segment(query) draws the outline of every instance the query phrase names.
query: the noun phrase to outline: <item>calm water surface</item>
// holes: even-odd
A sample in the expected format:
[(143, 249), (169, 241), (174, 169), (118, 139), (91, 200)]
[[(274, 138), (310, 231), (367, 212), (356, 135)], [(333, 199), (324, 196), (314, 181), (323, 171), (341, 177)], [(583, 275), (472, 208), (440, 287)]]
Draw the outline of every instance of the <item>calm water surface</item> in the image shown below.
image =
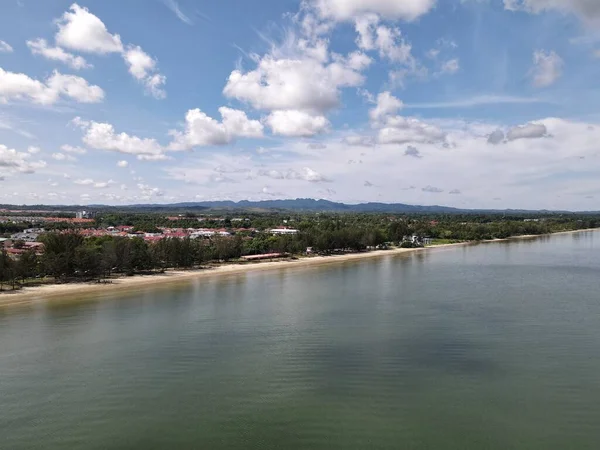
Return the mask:
[(586, 232), (580, 234), (440, 250), (306, 269), (291, 269), (193, 281), (188, 284), (98, 301), (40, 305), (28, 310), (0, 310), (0, 449), (436, 449), (600, 449), (600, 233)]

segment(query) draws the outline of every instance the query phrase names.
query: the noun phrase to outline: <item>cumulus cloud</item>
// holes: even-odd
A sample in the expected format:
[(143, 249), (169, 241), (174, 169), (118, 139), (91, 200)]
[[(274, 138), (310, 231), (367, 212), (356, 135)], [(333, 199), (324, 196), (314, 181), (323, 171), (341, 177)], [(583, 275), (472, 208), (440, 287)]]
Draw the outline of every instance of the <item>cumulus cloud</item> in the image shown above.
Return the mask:
[(131, 75), (139, 82), (144, 85), (146, 93), (158, 99), (163, 99), (167, 96), (164, 87), (167, 78), (157, 70), (157, 61), (145, 52), (140, 46), (134, 45), (124, 46), (119, 35), (110, 33), (102, 20), (93, 14), (86, 8), (75, 3), (56, 22), (58, 29), (55, 40), (59, 47), (49, 48), (44, 40), (32, 41), (32, 52), (36, 48), (38, 52), (48, 58), (62, 61), (76, 68), (83, 68), (86, 64), (83, 58), (66, 53), (61, 47), (81, 52), (103, 55), (113, 53), (119, 53), (125, 62)]
[(72, 75), (64, 75), (56, 71), (43, 82), (38, 80), (33, 79), (22, 73), (7, 72), (0, 68), (0, 103), (5, 103), (11, 100), (23, 100), (44, 105), (50, 105), (55, 103), (62, 97), (68, 98), (80, 103), (96, 103), (101, 102), (104, 98), (104, 92), (99, 86), (91, 85), (84, 79), (80, 77)]
[(383, 144), (430, 143), (440, 143), (445, 142), (447, 135), (444, 131), (437, 127), (426, 123), (416, 118), (399, 116), (388, 117), (385, 123), (379, 131), (378, 137), (378, 141)]
[(305, 167), (300, 170), (291, 169), (283, 170), (272, 169), (266, 170), (266, 169), (258, 171), (258, 176), (270, 178), (276, 180), (301, 180), (315, 183), (324, 182), (329, 182), (330, 180), (326, 177), (318, 172), (308, 167)]
[(307, 145), (307, 148), (314, 150), (319, 150), (326, 149), (327, 147), (327, 145), (322, 143), (316, 142), (318, 143), (311, 143)]
[(297, 179), (315, 183), (324, 182), (331, 182), (328, 178), (316, 171), (308, 167), (305, 167), (299, 171), (295, 171), (293, 170), (289, 172), (286, 177), (287, 178)]
[(87, 149), (78, 146), (74, 146), (67, 144), (61, 146), (61, 150), (67, 153), (77, 154), (82, 155), (87, 153)]
[(55, 47), (49, 46), (46, 40), (41, 38), (34, 40), (30, 40), (26, 42), (33, 55), (39, 55), (47, 59), (61, 62), (76, 70), (91, 68), (93, 66), (87, 62), (83, 57), (72, 54), (59, 47)]
[(189, 110), (186, 115), (184, 132), (173, 130), (169, 131), (173, 139), (172, 143), (168, 147), (172, 150), (188, 150), (192, 148), (200, 146), (221, 145), (229, 144), (238, 137), (255, 138), (259, 138), (263, 136), (263, 126), (259, 121), (249, 119), (245, 112), (225, 107), (220, 107), (219, 111), (222, 117), (222, 123), (210, 117), (199, 109)]
[(339, 105), (340, 88), (361, 86), (365, 78), (360, 72), (371, 59), (362, 58), (358, 52), (346, 58), (338, 57), (330, 61), (326, 43), (319, 42), (309, 48), (306, 41), (299, 40), (295, 45), (294, 51), (290, 51), (291, 55), (280, 57), (279, 52), (266, 55), (259, 60), (256, 69), (246, 72), (235, 70), (230, 74), (223, 92), (225, 96), (248, 103), (257, 110), (298, 110), (311, 112), (315, 115), (320, 115)]
[(126, 51), (123, 53), (123, 57), (128, 67), (129, 72), (136, 80), (144, 85), (148, 94), (158, 99), (163, 99), (167, 96), (163, 88), (166, 81), (166, 77), (157, 72), (157, 63), (155, 59), (142, 50), (141, 46), (134, 46), (132, 45), (127, 47)]
[(36, 146), (29, 146), (27, 150), (29, 154), (37, 154), (41, 152), (41, 148)]
[(12, 53), (13, 51), (13, 50), (12, 46), (7, 43), (7, 42), (0, 40), (0, 53)]
[(32, 153), (20, 152), (1, 144), (0, 145), (0, 175), (4, 177), (20, 173), (24, 174), (33, 173), (37, 170), (45, 167), (46, 163), (42, 160), (36, 161), (31, 161)]
[(551, 86), (553, 84), (561, 77), (564, 64), (564, 62), (560, 56), (554, 51), (548, 52), (541, 50), (534, 51), (533, 60), (534, 65), (531, 71), (534, 86), (540, 88)]
[(460, 69), (460, 65), (459, 60), (455, 58), (447, 61), (442, 65), (441, 72), (443, 74), (453, 74), (457, 73)]
[(306, 112), (298, 110), (278, 110), (273, 112), (266, 118), (266, 122), (274, 134), (289, 137), (309, 137), (329, 131), (330, 123), (323, 115), (312, 115)]
[(142, 138), (124, 133), (116, 133), (113, 125), (106, 123), (100, 123), (92, 121), (89, 122), (77, 117), (71, 122), (76, 126), (80, 127), (84, 131), (83, 142), (91, 148), (121, 153), (134, 155), (143, 160), (160, 160), (166, 158), (163, 151), (163, 147), (154, 139)]
[(411, 53), (412, 49), (411, 45), (405, 41), (399, 28), (379, 24), (379, 17), (374, 14), (369, 14), (356, 18), (355, 23), (355, 29), (358, 35), (357, 44), (360, 49), (369, 51), (374, 50), (378, 51), (380, 58), (384, 58), (394, 63), (405, 63), (410, 62), (413, 58)]
[(405, 151), (404, 154), (405, 156), (409, 156), (417, 158), (421, 158), (422, 156), (417, 148), (413, 146), (408, 146)]
[(462, 194), (460, 190), (456, 189), (454, 189), (449, 192), (450, 195), (460, 195)]
[(416, 118), (394, 115), (403, 105), (401, 101), (393, 96), (388, 92), (383, 92), (378, 95), (375, 108), (371, 109), (369, 113), (371, 124), (373, 128), (379, 129), (377, 141), (382, 144), (432, 143), (443, 142), (446, 140), (446, 133), (437, 127), (426, 123)]
[(377, 95), (376, 106), (369, 111), (369, 115), (370, 119), (373, 123), (378, 123), (384, 118), (396, 113), (403, 108), (403, 102), (397, 98), (392, 95), (388, 90)]
[(520, 139), (535, 139), (544, 137), (548, 135), (547, 127), (543, 124), (538, 124), (531, 123), (519, 126), (512, 128), (507, 132), (506, 137), (508, 141), (512, 141)]
[(117, 167), (121, 168), (125, 168), (128, 167), (128, 162), (126, 160), (122, 160), (117, 162)]
[(315, 0), (314, 4), (321, 17), (334, 19), (340, 21), (346, 21), (367, 13), (374, 13), (382, 16), (387, 19), (399, 19), (407, 21), (413, 21), (432, 10), (436, 3), (436, 0)]
[(77, 179), (73, 181), (73, 183), (79, 185), (83, 186), (87, 186), (95, 188), (99, 188), (101, 189), (106, 188), (115, 183), (113, 180), (109, 180), (105, 182), (103, 181), (96, 181), (90, 178), (87, 178), (83, 179)]
[(56, 35), (56, 43), (62, 47), (82, 52), (103, 54), (112, 53), (119, 53), (123, 52), (123, 46), (120, 36), (116, 34), (110, 34), (105, 25), (98, 17), (89, 12), (89, 10), (74, 3), (66, 13), (57, 21), (58, 31)]
[(70, 155), (61, 153), (53, 153), (51, 156), (54, 160), (59, 161), (67, 161), (72, 162), (76, 161), (76, 158)]

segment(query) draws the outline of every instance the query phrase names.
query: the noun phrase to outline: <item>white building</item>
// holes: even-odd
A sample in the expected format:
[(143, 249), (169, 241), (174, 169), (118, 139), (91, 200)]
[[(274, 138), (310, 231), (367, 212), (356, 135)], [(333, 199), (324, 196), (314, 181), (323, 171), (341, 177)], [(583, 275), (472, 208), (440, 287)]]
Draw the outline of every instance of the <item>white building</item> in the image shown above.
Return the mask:
[(296, 229), (283, 228), (279, 228), (277, 229), (271, 229), (269, 232), (274, 235), (293, 235), (298, 234), (298, 230)]
[(90, 211), (80, 211), (76, 212), (76, 218), (79, 219), (91, 219), (95, 217), (95, 213)]

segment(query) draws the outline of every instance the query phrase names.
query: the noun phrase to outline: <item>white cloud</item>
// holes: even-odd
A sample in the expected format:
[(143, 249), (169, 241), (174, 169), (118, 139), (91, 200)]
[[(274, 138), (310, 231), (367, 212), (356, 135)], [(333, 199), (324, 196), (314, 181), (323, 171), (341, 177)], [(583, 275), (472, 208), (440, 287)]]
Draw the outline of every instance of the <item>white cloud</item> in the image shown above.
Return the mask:
[(372, 122), (377, 123), (385, 117), (396, 113), (403, 108), (403, 102), (397, 98), (392, 95), (389, 91), (385, 91), (378, 94), (376, 101), (376, 106), (369, 111), (369, 115)]
[(142, 194), (142, 199), (149, 199), (153, 197), (160, 197), (164, 196), (164, 192), (159, 189), (159, 188), (144, 184), (140, 183), (136, 185), (141, 192)]
[(357, 135), (353, 136), (347, 136), (341, 141), (348, 145), (353, 146), (372, 147), (375, 143), (375, 139), (370, 136), (360, 136)]
[(263, 136), (263, 126), (258, 120), (249, 120), (245, 112), (225, 107), (220, 107), (219, 111), (223, 119), (222, 123), (210, 117), (199, 109), (189, 110), (186, 115), (185, 126), (185, 132), (174, 130), (169, 131), (173, 139), (168, 148), (172, 150), (188, 150), (194, 147), (216, 145), (225, 145), (232, 142), (235, 138), (241, 137), (257, 138)]
[(378, 141), (383, 144), (431, 143), (440, 143), (445, 142), (447, 134), (439, 128), (433, 125), (428, 124), (416, 118), (399, 116), (389, 117), (379, 130)]
[(123, 45), (119, 35), (113, 35), (109, 33), (104, 23), (96, 16), (90, 13), (88, 9), (79, 5), (74, 3), (66, 13), (57, 21), (58, 31), (56, 35), (56, 41), (59, 46), (69, 48), (77, 51), (102, 54), (123, 52)]
[(140, 46), (132, 45), (124, 46), (119, 35), (109, 33), (105, 24), (85, 7), (81, 7), (75, 3), (70, 8), (57, 22), (58, 30), (55, 38), (58, 48), (47, 48), (45, 41), (41, 40), (46, 48), (44, 55), (68, 63), (72, 66), (86, 64), (83, 58), (74, 56), (67, 53), (59, 46), (82, 52), (97, 54), (119, 53), (125, 62), (131, 75), (139, 82), (145, 86), (146, 93), (158, 99), (166, 98), (164, 87), (167, 78), (157, 71), (157, 61), (146, 53)]
[(372, 128), (379, 129), (377, 141), (382, 144), (432, 143), (438, 143), (445, 142), (446, 138), (446, 133), (435, 125), (428, 124), (416, 118), (399, 116), (394, 114), (403, 107), (403, 103), (387, 91), (378, 94), (376, 106), (369, 111)]
[(61, 150), (68, 153), (77, 154), (82, 155), (87, 153), (87, 150), (81, 147), (68, 145), (69, 144), (66, 144), (61, 146)]
[(138, 81), (144, 84), (148, 93), (156, 98), (161, 99), (165, 98), (166, 94), (162, 87), (166, 82), (166, 77), (156, 72), (157, 61), (140, 48), (140, 46), (127, 46), (127, 50), (123, 53), (123, 57), (128, 67), (130, 74)]
[(166, 158), (163, 151), (163, 147), (154, 139), (142, 138), (124, 133), (116, 133), (114, 129), (113, 125), (107, 123), (89, 122), (81, 120), (81, 118), (77, 117), (71, 122), (84, 130), (83, 142), (88, 146), (95, 149), (134, 155), (141, 160), (160, 160)]
[(7, 42), (0, 40), (0, 53), (11, 53), (14, 51), (11, 45), (10, 46)]
[(45, 167), (46, 163), (42, 160), (36, 161), (31, 161), (31, 153), (19, 152), (4, 145), (0, 144), (0, 175), (4, 177), (20, 173), (33, 173), (37, 170)]
[(263, 126), (259, 121), (248, 119), (246, 113), (240, 110), (237, 110), (226, 107), (220, 107), (219, 111), (222, 117), (223, 125), (227, 131), (228, 134), (234, 137), (259, 138), (263, 136)]
[(323, 182), (329, 182), (330, 180), (326, 177), (318, 172), (308, 167), (304, 167), (301, 171), (297, 172), (292, 172), (292, 177), (294, 178), (316, 183)]
[(278, 110), (273, 112), (266, 118), (266, 122), (272, 130), (274, 134), (283, 136), (294, 137), (309, 137), (329, 131), (330, 123), (325, 116), (319, 115), (312, 115), (306, 112), (297, 110)]
[(84, 179), (77, 179), (73, 181), (74, 184), (82, 186), (89, 186), (95, 188), (99, 188), (101, 189), (106, 188), (115, 183), (113, 180), (109, 180), (105, 182), (101, 181), (96, 181), (90, 178), (86, 178)]
[(61, 62), (76, 70), (84, 69), (93, 67), (82, 57), (72, 54), (59, 47), (54, 47), (48, 46), (47, 40), (39, 38), (41, 39), (31, 40), (27, 41), (27, 45), (34, 55), (40, 55), (47, 59)]
[(417, 65), (417, 63), (411, 52), (413, 47), (405, 41), (399, 28), (391, 28), (387, 26), (379, 24), (379, 17), (374, 14), (368, 14), (355, 19), (355, 29), (358, 35), (356, 42), (359, 48), (366, 51), (377, 50), (379, 54), (380, 58), (385, 58), (394, 63), (398, 63), (413, 67)]
[(0, 68), (0, 103), (5, 103), (11, 100), (27, 100), (44, 105), (50, 105), (55, 103), (59, 100), (61, 96), (69, 98), (81, 103), (96, 103), (101, 102), (104, 98), (104, 92), (99, 86), (91, 85), (84, 79), (80, 77), (72, 75), (64, 75), (56, 71), (44, 82), (33, 79), (24, 74), (20, 73), (7, 72)]
[(560, 56), (553, 51), (549, 52), (539, 50), (534, 52), (533, 59), (534, 66), (532, 70), (533, 83), (535, 87), (547, 87), (555, 83), (562, 75), (562, 71), (564, 64), (564, 62)]
[(39, 147), (35, 146), (29, 146), (27, 151), (31, 154), (37, 154), (41, 152), (41, 149)]
[(248, 72), (236, 70), (231, 73), (223, 92), (225, 96), (249, 103), (256, 109), (267, 110), (302, 110), (323, 113), (339, 105), (340, 88), (361, 86), (365, 78), (360, 72), (371, 60), (359, 54), (352, 54), (347, 58), (339, 57), (328, 63), (307, 55), (305, 48), (304, 54), (291, 58), (278, 58), (272, 55), (267, 55), (260, 59), (256, 69)]
[(125, 168), (128, 167), (129, 164), (128, 163), (126, 160), (121, 160), (117, 162), (117, 167), (121, 168)]
[(455, 58), (447, 61), (443, 64), (441, 69), (441, 73), (446, 74), (454, 74), (460, 70), (460, 65), (459, 60)]
[(61, 153), (53, 153), (51, 156), (54, 160), (59, 161), (67, 161), (72, 162), (76, 161), (76, 158), (70, 155)]
[(317, 10), (322, 17), (342, 21), (350, 20), (360, 15), (367, 13), (374, 13), (382, 16), (387, 19), (399, 19), (407, 21), (412, 21), (417, 19), (431, 10), (435, 6), (436, 0), (315, 0), (314, 4)]
[(259, 170), (258, 175), (262, 177), (267, 177), (276, 180), (297, 180), (306, 181), (314, 183), (327, 182), (331, 182), (328, 178), (316, 171), (308, 167), (305, 167), (300, 170), (291, 169), (283, 170)]

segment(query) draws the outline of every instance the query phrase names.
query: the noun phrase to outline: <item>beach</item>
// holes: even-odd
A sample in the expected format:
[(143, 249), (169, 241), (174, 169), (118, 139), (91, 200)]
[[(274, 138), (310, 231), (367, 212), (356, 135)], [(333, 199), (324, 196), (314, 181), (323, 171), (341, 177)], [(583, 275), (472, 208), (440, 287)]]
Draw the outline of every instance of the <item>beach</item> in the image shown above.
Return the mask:
[[(81, 283), (51, 284), (32, 287), (27, 287), (15, 292), (0, 293), (0, 307), (26, 306), (46, 301), (55, 300), (67, 301), (71, 299), (75, 300), (82, 297), (92, 297), (105, 295), (114, 292), (134, 292), (138, 289), (177, 283), (196, 278), (233, 275), (250, 272), (276, 270), (287, 268), (315, 267), (320, 266), (394, 255), (406, 255), (411, 253), (437, 251), (462, 246), (514, 240), (530, 239), (549, 235), (525, 235), (508, 238), (483, 241), (472, 241), (431, 246), (423, 248), (396, 248), (388, 250), (378, 250), (365, 252), (326, 256), (311, 256), (284, 260), (248, 263), (231, 263), (208, 265), (201, 269), (187, 270), (169, 270), (162, 274), (140, 275), (111, 279), (110, 283), (99, 283), (95, 282)], [(555, 233), (552, 234), (570, 234), (594, 230), (587, 229)]]

